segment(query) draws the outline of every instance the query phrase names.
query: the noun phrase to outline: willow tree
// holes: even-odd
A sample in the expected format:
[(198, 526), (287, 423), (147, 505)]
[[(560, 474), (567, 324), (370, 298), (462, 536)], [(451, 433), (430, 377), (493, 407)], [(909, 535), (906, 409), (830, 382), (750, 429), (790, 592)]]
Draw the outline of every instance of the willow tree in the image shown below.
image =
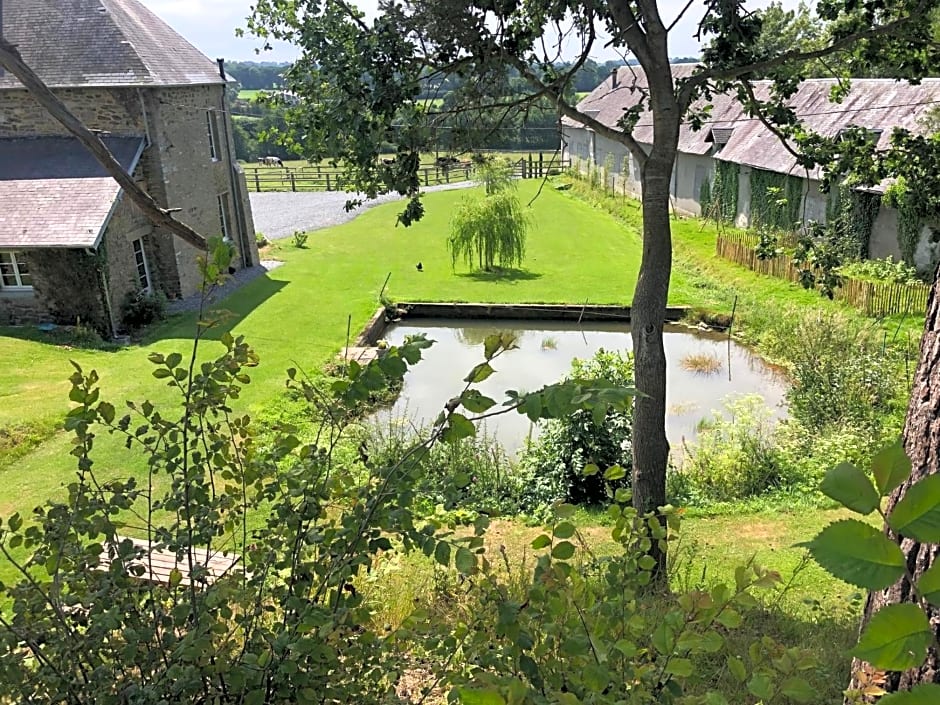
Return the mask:
[[(751, 113), (785, 136), (799, 132), (798, 119), (786, 104), (809, 71), (832, 56), (859, 74), (876, 65), (884, 68), (882, 75), (913, 79), (926, 75), (933, 59), (930, 24), (922, 19), (940, 6), (940, 0), (818, 0), (814, 11), (827, 27), (821, 47), (783, 48), (761, 40), (762, 17), (737, 0), (672, 3), (661, 0), (379, 0), (377, 15), (369, 21), (349, 0), (258, 0), (248, 26), (259, 36), (286, 40), (300, 46), (300, 57), (286, 74), (287, 88), (304, 99), (288, 113), (294, 139), (309, 158), (340, 157), (349, 167), (351, 184), (369, 195), (392, 189), (411, 198), (399, 219), (406, 225), (424, 213), (418, 194), (418, 153), (427, 142), (434, 117), (417, 99), (429, 85), (442, 85), (451, 78), (467, 96), (453, 110), (519, 113), (547, 98), (560, 114), (627, 148), (639, 166), (642, 185), (643, 229), (642, 260), (631, 306), (636, 387), (644, 394), (636, 401), (633, 432), (634, 505), (643, 511), (665, 504), (665, 479), (669, 446), (665, 435), (666, 371), (663, 335), (672, 259), (669, 198), (680, 130), (685, 121), (702, 122), (707, 116), (692, 109), (697, 100), (721, 92), (734, 91)], [(645, 75), (639, 108), (625, 113), (616, 124), (603, 123), (592, 113), (580, 110), (566, 90), (590, 56), (605, 48), (635, 60)], [(670, 36), (690, 13), (697, 13), (697, 37), (708, 44), (690, 78), (675, 81), (670, 66)], [(644, 110), (653, 116), (653, 144), (642, 144), (633, 136), (637, 120)], [(775, 82), (767, 100), (757, 100), (751, 83), (757, 75)], [(383, 142), (396, 143), (399, 157), (389, 165), (378, 159)], [(504, 91), (507, 69), (523, 80), (524, 93)], [(827, 159), (846, 148), (832, 139)], [(558, 68), (560, 59), (572, 59), (564, 69)]]
[(482, 195), (474, 194), (464, 198), (456, 208), (451, 221), (451, 232), (448, 242), (453, 267), (462, 259), (472, 270), (475, 264), (478, 269), (489, 272), (520, 266), (525, 256), (525, 247), (529, 221), (516, 194), (511, 167), (507, 164), (487, 161), (479, 170), (484, 191)]

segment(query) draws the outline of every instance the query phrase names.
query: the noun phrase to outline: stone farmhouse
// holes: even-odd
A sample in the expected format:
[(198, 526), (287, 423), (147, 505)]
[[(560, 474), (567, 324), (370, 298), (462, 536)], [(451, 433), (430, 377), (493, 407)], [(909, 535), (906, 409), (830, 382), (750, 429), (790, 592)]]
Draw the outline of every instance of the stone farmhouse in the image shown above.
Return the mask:
[[(3, 5), (0, 25), (5, 39), (18, 47), (24, 59), (86, 126), (99, 133), (122, 165), (165, 208), (178, 209), (176, 217), (207, 237), (221, 235), (233, 243), (238, 254), (230, 264), (234, 270), (258, 265), (259, 259), (244, 174), (235, 160), (231, 124), (225, 97), (227, 81), (223, 65), (207, 58), (136, 0), (14, 0)], [(130, 295), (161, 292), (171, 299), (194, 295), (201, 287), (196, 248), (152, 225), (90, 155), (9, 73), (0, 72), (0, 324), (44, 320), (73, 324), (78, 320), (110, 336), (121, 330), (121, 303)]]
[[(682, 214), (701, 215), (714, 201), (704, 204), (722, 173), (734, 172), (738, 190), (726, 218), (742, 228), (756, 225), (760, 219), (760, 207), (770, 200), (765, 191), (767, 183), (785, 183), (800, 221), (826, 223), (834, 196), (820, 192), (820, 170), (806, 170), (798, 165), (792, 153), (758, 119), (747, 116), (733, 96), (715, 95), (711, 101), (700, 99), (693, 110), (711, 105), (711, 111), (698, 132), (688, 122), (681, 126), (678, 155), (671, 186), (673, 208)], [(900, 127), (916, 132), (924, 130), (922, 119), (931, 108), (940, 103), (940, 79), (925, 79), (918, 86), (886, 79), (853, 79), (851, 91), (840, 104), (830, 101), (833, 79), (806, 80), (789, 103), (810, 128), (825, 136), (836, 136), (850, 126), (868, 129), (874, 148), (887, 146), (893, 128)], [(638, 196), (641, 192), (639, 167), (626, 148), (565, 117), (562, 121), (563, 156), (584, 169), (606, 167), (616, 188)], [(628, 66), (612, 71), (611, 76), (579, 103), (579, 109), (614, 129), (626, 109), (639, 103), (647, 80), (641, 68)], [(929, 227), (923, 226), (908, 253), (899, 244), (899, 218), (896, 210), (881, 204), (872, 225), (868, 249), (870, 258), (890, 256), (912, 260), (920, 269), (929, 270), (940, 254), (940, 243)], [(633, 133), (638, 142), (647, 149), (653, 140), (652, 117), (648, 110), (641, 114)], [(672, 67), (675, 80), (690, 76), (696, 64), (677, 64)], [(767, 82), (756, 83), (758, 95), (770, 89)], [(882, 186), (868, 191), (879, 195)]]

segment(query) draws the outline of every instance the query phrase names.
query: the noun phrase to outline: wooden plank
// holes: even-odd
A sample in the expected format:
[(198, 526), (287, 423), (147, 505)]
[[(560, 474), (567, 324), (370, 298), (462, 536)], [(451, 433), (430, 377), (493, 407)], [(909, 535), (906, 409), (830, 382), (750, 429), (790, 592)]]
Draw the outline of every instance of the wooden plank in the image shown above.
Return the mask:
[[(169, 586), (171, 573), (177, 569), (181, 575), (180, 585), (188, 586), (192, 583), (189, 567), (189, 550), (184, 550), (179, 560), (175, 552), (164, 549), (151, 549), (148, 541), (126, 537), (116, 537), (118, 542), (130, 541), (138, 549), (145, 553), (141, 558), (129, 561), (125, 568), (132, 575), (129, 570), (132, 566), (142, 566), (145, 570), (138, 580)], [(205, 584), (211, 584), (224, 575), (232, 571), (242, 558), (237, 554), (218, 551), (209, 552), (207, 548), (195, 547), (191, 549), (194, 563), (199, 566), (206, 568)], [(109, 570), (114, 560), (106, 544), (100, 556), (99, 570)]]

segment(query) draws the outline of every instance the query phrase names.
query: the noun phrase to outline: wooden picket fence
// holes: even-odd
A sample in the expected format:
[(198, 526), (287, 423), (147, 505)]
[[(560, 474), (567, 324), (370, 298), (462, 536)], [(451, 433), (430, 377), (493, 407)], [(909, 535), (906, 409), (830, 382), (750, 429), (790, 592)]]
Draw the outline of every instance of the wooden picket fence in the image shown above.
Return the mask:
[[(880, 316), (909, 313), (918, 315), (926, 312), (930, 287), (922, 283), (905, 284), (886, 282), (876, 282), (845, 277), (841, 286), (835, 292), (836, 299), (845, 301), (870, 316)], [(789, 255), (783, 255), (762, 260), (758, 258), (755, 249), (759, 239), (751, 233), (720, 233), (717, 238), (716, 251), (719, 256), (747, 267), (756, 272), (795, 282), (799, 281), (799, 274)]]
[[(344, 179), (343, 169), (317, 165), (311, 165), (300, 167), (246, 166), (244, 168), (249, 189), (257, 192), (272, 191), (306, 192), (311, 191), (345, 191), (349, 185)], [(524, 179), (541, 178), (561, 173), (570, 167), (570, 160), (563, 160), (539, 153), (529, 155), (513, 162), (513, 177)], [(466, 181), (473, 178), (474, 166), (469, 160), (445, 167), (433, 165), (420, 167), (416, 175), (423, 186), (432, 186)]]

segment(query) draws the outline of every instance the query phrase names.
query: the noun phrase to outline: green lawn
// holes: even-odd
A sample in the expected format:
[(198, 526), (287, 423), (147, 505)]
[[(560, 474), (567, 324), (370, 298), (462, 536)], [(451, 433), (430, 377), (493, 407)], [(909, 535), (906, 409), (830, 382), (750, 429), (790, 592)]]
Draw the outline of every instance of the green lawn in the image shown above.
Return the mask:
[(238, 91), (238, 99), (241, 100), (252, 101), (256, 99), (259, 93), (267, 92), (262, 90), (256, 89), (243, 89)]
[[(256, 411), (281, 393), (286, 368), (299, 367), (313, 372), (340, 349), (346, 336), (347, 320), (351, 316), (354, 335), (378, 306), (378, 294), (387, 275), (391, 273), (387, 293), (398, 300), (517, 302), (629, 303), (637, 272), (640, 245), (636, 231), (615, 222), (610, 216), (548, 186), (533, 209), (526, 270), (500, 281), (452, 270), (445, 244), (450, 212), (467, 193), (461, 190), (427, 195), (427, 218), (409, 229), (394, 226), (399, 203), (368, 210), (349, 224), (312, 234), (304, 250), (282, 243), (275, 254), (285, 265), (250, 283), (224, 303), (226, 312), (221, 323), (211, 331), (203, 353), (211, 354), (213, 343), (225, 329), (247, 337), (262, 359), (242, 397), (245, 407)], [(184, 315), (154, 329), (145, 344), (114, 352), (68, 349), (20, 337), (29, 331), (0, 329), (0, 392), (0, 428), (31, 424), (50, 434), (67, 407), (69, 359), (100, 372), (103, 396), (120, 405), (123, 400), (147, 397), (156, 403), (171, 401), (170, 390), (149, 377), (148, 352), (188, 351), (195, 318)], [(72, 476), (73, 464), (68, 452), (68, 436), (60, 432), (13, 463), (0, 464), (0, 472), (7, 480), (0, 488), (0, 516), (30, 508), (54, 493)], [(98, 438), (98, 467), (106, 473), (142, 472), (143, 465), (110, 438)], [(523, 183), (519, 196), (526, 202), (534, 196), (538, 182)], [(415, 269), (417, 261), (423, 262), (423, 273)]]
[[(224, 310), (203, 347), (202, 355), (214, 354), (222, 330), (245, 336), (262, 358), (241, 398), (242, 409), (256, 413), (275, 402), (282, 393), (285, 368), (298, 367), (314, 373), (342, 347), (350, 319), (354, 335), (377, 308), (380, 289), (390, 273), (387, 294), (396, 300), (629, 304), (640, 260), (639, 213), (634, 201), (613, 202), (618, 217), (592, 205), (576, 193), (556, 191), (550, 183), (543, 188), (531, 212), (532, 226), (524, 270), (505, 278), (469, 274), (461, 266), (454, 272), (445, 246), (450, 214), (467, 191), (438, 192), (425, 196), (426, 218), (411, 228), (394, 227), (401, 202), (373, 208), (343, 226), (312, 233), (303, 250), (283, 240), (272, 252), (286, 264), (246, 285), (224, 303)], [(180, 316), (155, 328), (142, 344), (114, 352), (69, 349), (37, 340), (32, 329), (0, 329), (0, 429), (14, 429), (28, 441), (18, 454), (4, 453), (4, 435), (0, 432), (0, 516), (26, 511), (62, 490), (75, 471), (67, 434), (54, 430), (66, 409), (70, 360), (101, 372), (103, 396), (120, 407), (124, 399), (149, 399), (160, 405), (175, 401), (169, 389), (151, 377), (147, 353), (189, 350), (195, 322), (193, 316)], [(736, 296), (741, 318), (775, 315), (796, 304), (847, 310), (786, 282), (758, 275), (714, 255), (714, 227), (695, 220), (674, 221), (675, 260), (670, 301), (674, 304), (698, 305), (729, 312)], [(768, 565), (792, 570), (801, 555), (791, 544), (806, 538), (828, 515), (813, 510), (784, 514), (755, 515), (742, 526), (740, 516), (690, 519), (688, 537), (697, 544), (694, 571), (725, 574), (730, 560), (746, 560), (753, 552)], [(144, 475), (143, 462), (108, 435), (96, 438), (95, 465), (101, 476)], [(849, 593), (815, 569), (803, 573), (799, 596), (809, 594), (824, 601), (826, 609), (845, 600)], [(519, 196), (525, 204), (535, 196), (541, 182), (521, 182)], [(0, 580), (11, 577), (6, 567), (0, 565)], [(728, 549), (727, 536), (736, 536), (733, 549)], [(852, 631), (840, 627), (840, 639)]]

